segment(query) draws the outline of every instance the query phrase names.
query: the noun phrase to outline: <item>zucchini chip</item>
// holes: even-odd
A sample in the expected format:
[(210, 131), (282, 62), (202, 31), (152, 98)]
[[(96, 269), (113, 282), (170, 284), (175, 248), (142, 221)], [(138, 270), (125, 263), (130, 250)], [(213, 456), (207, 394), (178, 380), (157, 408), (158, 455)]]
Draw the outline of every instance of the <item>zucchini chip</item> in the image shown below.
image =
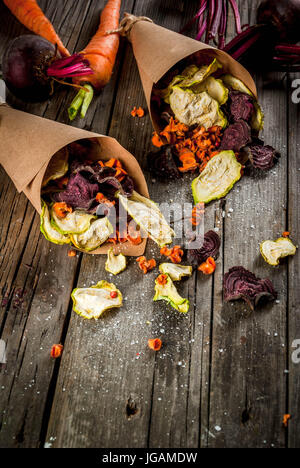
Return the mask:
[(264, 127), (264, 114), (258, 102), (256, 101), (254, 101), (254, 105), (255, 111), (251, 120), (250, 124), (252, 129), (253, 129), (258, 132), (260, 132)]
[(161, 274), (155, 281), (155, 295), (153, 301), (163, 300), (167, 302), (175, 309), (182, 313), (187, 313), (189, 309), (189, 300), (183, 298), (179, 295), (175, 286), (171, 278), (168, 274)]
[(219, 105), (223, 105), (227, 102), (229, 95), (229, 91), (227, 87), (223, 84), (222, 80), (210, 76), (204, 81), (197, 85), (192, 86), (192, 91), (197, 94), (206, 91), (210, 97), (217, 101)]
[(55, 212), (52, 205), (50, 210), (51, 222), (52, 226), (56, 229), (62, 234), (77, 234), (75, 235), (81, 234), (88, 230), (90, 226), (92, 220), (96, 219), (97, 217), (93, 215), (88, 214), (82, 211), (78, 211), (76, 210), (71, 213), (69, 213), (63, 218), (59, 218)]
[(170, 106), (175, 116), (180, 122), (190, 126), (195, 124), (203, 126), (207, 129), (213, 126), (217, 125), (223, 128), (227, 126), (227, 120), (220, 108), (219, 102), (214, 99), (205, 91), (199, 94), (194, 93), (188, 89), (183, 89), (179, 86), (175, 86), (170, 97)]
[(65, 146), (55, 154), (50, 161), (45, 173), (44, 178), (42, 183), (42, 187), (47, 186), (50, 181), (58, 179), (64, 176), (67, 172), (69, 167), (68, 163), (69, 155), (68, 150)]
[(161, 273), (166, 274), (168, 274), (172, 280), (173, 281), (180, 281), (183, 277), (192, 275), (192, 266), (186, 266), (170, 263), (163, 263), (159, 265), (159, 269)]
[(279, 238), (275, 241), (268, 240), (261, 243), (260, 246), (260, 250), (261, 254), (266, 262), (270, 265), (275, 266), (279, 265), (281, 259), (288, 256), (292, 256), (296, 254), (297, 247), (293, 243), (289, 238)]
[(148, 233), (149, 237), (161, 247), (172, 243), (175, 232), (170, 227), (156, 204), (151, 200), (142, 196), (133, 190), (133, 194), (131, 197), (127, 198), (119, 193), (116, 195), (125, 209), (134, 220), (136, 224), (140, 226), (142, 230)]
[(71, 240), (69, 236), (62, 234), (56, 229), (51, 225), (50, 219), (50, 215), (49, 210), (47, 205), (43, 200), (42, 203), (42, 208), (40, 228), (41, 231), (47, 240), (53, 243), (61, 245), (67, 244), (71, 244)]
[(221, 75), (221, 79), (226, 86), (236, 91), (238, 91), (249, 95), (255, 99), (254, 95), (253, 94), (245, 84), (240, 80), (231, 75), (227, 74), (222, 76)]
[(103, 280), (96, 285), (88, 288), (78, 288), (74, 289), (71, 296), (73, 301), (73, 310), (79, 315), (87, 319), (97, 319), (107, 310), (114, 308), (118, 308), (122, 306), (122, 293), (114, 286), (116, 285)]
[(207, 77), (214, 73), (220, 68), (222, 68), (222, 65), (215, 58), (210, 65), (203, 65), (200, 69), (194, 65), (188, 67), (183, 71), (182, 75), (187, 76), (184, 80), (180, 82), (179, 86), (182, 88), (188, 88), (203, 82)]
[(76, 235), (76, 234), (71, 235), (72, 243), (73, 241), (74, 246), (81, 250), (89, 252), (95, 250), (103, 244), (109, 237), (113, 232), (113, 228), (107, 217), (98, 219), (91, 222), (90, 227), (84, 233)]
[(107, 260), (105, 264), (105, 270), (112, 274), (116, 275), (120, 273), (125, 270), (127, 265), (126, 258), (123, 254), (115, 255), (114, 256), (113, 249), (114, 248), (110, 248), (107, 254)]
[(208, 203), (213, 200), (222, 198), (232, 189), (234, 185), (241, 177), (242, 165), (237, 160), (233, 151), (222, 151), (211, 159), (207, 164), (205, 168), (202, 172), (192, 183), (192, 190), (195, 204), (202, 203)]

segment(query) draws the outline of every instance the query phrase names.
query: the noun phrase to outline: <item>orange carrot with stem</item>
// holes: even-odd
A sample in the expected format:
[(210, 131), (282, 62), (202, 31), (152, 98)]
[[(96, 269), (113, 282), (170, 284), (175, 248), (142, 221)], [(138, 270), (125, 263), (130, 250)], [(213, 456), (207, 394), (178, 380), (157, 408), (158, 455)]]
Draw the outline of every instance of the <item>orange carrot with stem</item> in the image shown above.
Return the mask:
[(90, 66), (93, 71), (93, 75), (82, 76), (74, 78), (73, 82), (78, 85), (83, 85), (89, 91), (82, 90), (79, 92), (69, 107), (69, 115), (70, 121), (74, 119), (81, 107), (81, 117), (84, 117), (92, 99), (94, 90), (98, 91), (102, 89), (110, 80), (115, 62), (119, 46), (119, 34), (115, 32), (111, 32), (118, 28), (120, 16), (121, 0), (108, 0), (101, 14), (99, 27), (96, 33), (84, 50), (80, 54), (88, 61)]
[(9, 9), (12, 13), (23, 25), (36, 34), (41, 36), (46, 39), (53, 44), (57, 45), (58, 49), (63, 56), (69, 56), (70, 54), (63, 44), (50, 21), (46, 17), (40, 8), (35, 0), (3, 0), (4, 3)]

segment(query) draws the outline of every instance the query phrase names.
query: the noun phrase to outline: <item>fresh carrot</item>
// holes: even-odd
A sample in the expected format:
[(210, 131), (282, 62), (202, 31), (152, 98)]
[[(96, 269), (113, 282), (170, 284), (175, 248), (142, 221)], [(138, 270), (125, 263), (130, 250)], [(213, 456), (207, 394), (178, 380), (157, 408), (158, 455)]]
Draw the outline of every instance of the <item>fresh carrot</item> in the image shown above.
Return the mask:
[(88, 61), (90, 66), (93, 71), (93, 75), (82, 76), (74, 78), (73, 82), (78, 85), (84, 85), (88, 92), (81, 90), (72, 103), (69, 109), (69, 114), (70, 120), (74, 119), (81, 107), (81, 117), (83, 118), (92, 99), (94, 90), (98, 91), (102, 89), (110, 80), (115, 62), (119, 46), (119, 34), (112, 31), (118, 28), (120, 15), (121, 0), (108, 0), (101, 14), (99, 27), (96, 33), (84, 50), (80, 54)]
[(50, 21), (46, 17), (40, 8), (35, 0), (3, 0), (4, 4), (9, 8), (12, 13), (23, 25), (36, 34), (41, 36), (46, 39), (53, 44), (57, 45), (58, 49), (63, 56), (70, 56), (70, 54), (63, 44)]

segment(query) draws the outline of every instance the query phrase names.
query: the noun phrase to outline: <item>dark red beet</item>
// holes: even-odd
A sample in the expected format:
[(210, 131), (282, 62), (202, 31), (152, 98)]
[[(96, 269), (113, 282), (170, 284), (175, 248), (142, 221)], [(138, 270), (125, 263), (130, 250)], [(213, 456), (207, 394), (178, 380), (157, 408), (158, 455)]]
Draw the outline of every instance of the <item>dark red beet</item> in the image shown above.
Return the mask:
[(56, 51), (55, 46), (45, 39), (36, 35), (23, 35), (13, 40), (10, 44), (4, 55), (2, 62), (3, 78), (9, 90), (16, 96), (23, 100), (37, 102), (45, 100), (48, 98), (51, 92), (51, 83), (46, 74), (47, 68), (56, 55)]
[(300, 39), (300, 30), (299, 26), (300, 22), (300, 0), (263, 0), (258, 8), (257, 19), (258, 24), (265, 24), (273, 27), (277, 42), (286, 42), (297, 43)]

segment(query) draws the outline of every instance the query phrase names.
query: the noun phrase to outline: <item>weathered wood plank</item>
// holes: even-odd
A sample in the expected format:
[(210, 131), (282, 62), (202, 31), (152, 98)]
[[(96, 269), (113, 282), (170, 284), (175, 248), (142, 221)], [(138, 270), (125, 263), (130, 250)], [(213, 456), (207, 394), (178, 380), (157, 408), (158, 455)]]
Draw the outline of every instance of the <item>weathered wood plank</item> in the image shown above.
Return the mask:
[[(300, 355), (299, 351), (300, 345), (300, 317), (299, 313), (300, 301), (299, 284), (300, 260), (299, 251), (294, 258), (289, 259), (288, 266), (288, 283), (289, 289), (288, 304), (289, 308), (288, 323), (288, 352), (287, 369), (289, 369), (289, 395), (287, 413), (292, 415), (288, 430), (288, 443), (290, 448), (299, 448), (300, 444), (300, 425), (299, 421), (300, 405), (300, 366), (299, 359)], [(288, 83), (288, 96), (289, 118), (287, 127), (289, 140), (288, 145), (289, 150), (288, 171), (288, 185), (289, 205), (287, 230), (291, 232), (291, 237), (295, 243), (299, 245), (300, 233), (299, 225), (300, 215), (300, 203), (299, 196), (300, 190), (299, 139), (300, 111), (299, 100), (299, 74), (292, 75)]]
[[(49, 357), (51, 345), (62, 340), (64, 336), (64, 328), (68, 320), (69, 297), (76, 277), (79, 258), (70, 261), (67, 256), (67, 248), (52, 246), (39, 235), (39, 220), (33, 209), (23, 195), (17, 195), (12, 183), (1, 168), (1, 209), (3, 213), (1, 229), (1, 280), (2, 304), (0, 312), (0, 323), (1, 337), (7, 344), (7, 367), (1, 370), (0, 446), (35, 447), (39, 446), (44, 424), (48, 417), (48, 408), (56, 378), (57, 368)], [(72, 32), (71, 37), (65, 40), (71, 51), (81, 40), (84, 44), (89, 40), (91, 11), (97, 10), (96, 20), (98, 24), (100, 9), (104, 6), (104, 2), (84, 2), (83, 6), (78, 2), (67, 1), (59, 5), (54, 2), (41, 2), (40, 4), (63, 38), (63, 30)], [(50, 118), (66, 121), (65, 114), (57, 115), (60, 108), (72, 98), (72, 92), (61, 91), (56, 94), (49, 103), (37, 104), (25, 104), (9, 95), (9, 103), (17, 108)], [(1, 29), (1, 55), (8, 40), (26, 31), (24, 30), (1, 3), (1, 18), (5, 23), (5, 30)], [(114, 86), (107, 87), (99, 98), (110, 107), (114, 97)], [(102, 116), (100, 131), (106, 132), (110, 116), (109, 111)], [(87, 28), (85, 32), (81, 30), (84, 23)], [(130, 2), (125, 2), (126, 6), (130, 6)], [(81, 31), (80, 41), (78, 35)]]
[[(282, 157), (280, 164), (263, 177), (244, 177), (241, 181), (227, 197), (224, 212), (224, 246), (222, 259), (224, 272), (233, 266), (240, 265), (251, 270), (261, 277), (270, 277), (279, 293), (279, 302), (251, 314), (245, 304), (223, 304), (222, 297), (223, 272), (220, 268), (215, 275), (214, 311), (212, 337), (212, 370), (210, 390), (210, 421), (208, 445), (212, 447), (259, 447), (270, 446), (283, 447), (285, 443), (285, 435), (281, 423), (285, 411), (286, 379), (284, 372), (286, 364), (286, 302), (287, 282), (286, 269), (284, 265), (274, 270), (265, 263), (259, 253), (259, 244), (262, 240), (277, 238), (285, 229), (287, 201), (286, 184), (286, 93), (284, 88), (268, 89), (265, 85), (261, 77), (257, 81), (260, 100), (266, 114), (264, 135), (267, 142), (280, 150)], [(255, 8), (258, 2), (248, 2), (250, 17), (255, 19)], [(248, 23), (246, 2), (243, 2), (244, 23)], [(273, 80), (279, 78), (274, 75)]]
[[(188, 295), (191, 301), (191, 313), (185, 318), (161, 304), (152, 304), (155, 273), (143, 278), (133, 259), (127, 271), (114, 281), (127, 297), (124, 308), (113, 316), (109, 314), (96, 324), (82, 323), (82, 319), (72, 315), (66, 345), (69, 351), (63, 358), (49, 426), (47, 441), (54, 438), (53, 446), (90, 446), (155, 447), (198, 446), (200, 437), (199, 407), (201, 398), (201, 386), (205, 379), (201, 372), (201, 363), (207, 349), (202, 349), (204, 338), (202, 325), (204, 318), (209, 322), (210, 302), (209, 285), (198, 284), (198, 301), (201, 296), (201, 311), (192, 305), (196, 302), (194, 293), (195, 283), (194, 278), (179, 287), (183, 295)], [(134, 105), (146, 107), (138, 73), (131, 50), (127, 48), (117, 96), (109, 134), (115, 137), (137, 157), (142, 167), (146, 170), (145, 155), (150, 148), (151, 126), (149, 116), (141, 120), (131, 118), (130, 111)], [(134, 11), (136, 15), (146, 15), (163, 25), (178, 30), (193, 13), (191, 7), (182, 14), (171, 3), (153, 7), (149, 1), (138, 2)], [(159, 183), (147, 176), (150, 193), (155, 201), (186, 200), (192, 202), (189, 184), (184, 185)], [(85, 257), (82, 263), (78, 285), (88, 284), (108, 275), (103, 271), (104, 259)], [(164, 349), (156, 357), (147, 348), (147, 338), (160, 335), (164, 343)], [(77, 404), (83, 381), (90, 390), (87, 395), (88, 406), (83, 399)], [(158, 247), (148, 242), (147, 257), (159, 257)], [(126, 411), (127, 401), (134, 412), (129, 420)], [(76, 414), (68, 419), (71, 409), (76, 406)], [(101, 341), (101, 354), (94, 353)], [(59, 415), (64, 415), (65, 424), (60, 424)], [(100, 422), (104, 417), (106, 422), (103, 428)], [(97, 421), (99, 430), (95, 433), (94, 428)], [(83, 364), (85, 357), (92, 355), (90, 359)], [(78, 363), (75, 368), (73, 359)], [(206, 290), (206, 299), (202, 298)], [(82, 353), (83, 342), (85, 349)]]

